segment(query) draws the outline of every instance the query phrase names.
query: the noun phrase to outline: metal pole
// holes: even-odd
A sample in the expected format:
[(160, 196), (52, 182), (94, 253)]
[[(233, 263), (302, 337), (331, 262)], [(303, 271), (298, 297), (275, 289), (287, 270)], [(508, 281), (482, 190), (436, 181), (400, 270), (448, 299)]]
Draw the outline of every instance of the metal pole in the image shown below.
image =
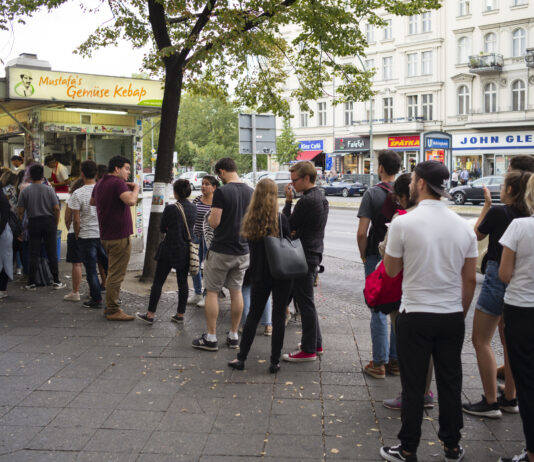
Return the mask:
[(152, 117), (151, 119), (152, 128), (151, 131), (151, 168), (153, 173), (154, 171), (154, 162), (153, 158), (155, 157), (154, 154), (154, 121)]
[(256, 114), (252, 114), (251, 117), (252, 139), (252, 160), (253, 178), (253, 182), (254, 186), (256, 185), (257, 171), (257, 159), (256, 154), (257, 150), (256, 145)]
[(373, 99), (371, 96), (370, 103), (370, 109), (369, 132), (369, 140), (370, 162), (370, 186), (373, 186), (374, 172), (374, 164), (373, 159), (374, 155), (373, 150)]

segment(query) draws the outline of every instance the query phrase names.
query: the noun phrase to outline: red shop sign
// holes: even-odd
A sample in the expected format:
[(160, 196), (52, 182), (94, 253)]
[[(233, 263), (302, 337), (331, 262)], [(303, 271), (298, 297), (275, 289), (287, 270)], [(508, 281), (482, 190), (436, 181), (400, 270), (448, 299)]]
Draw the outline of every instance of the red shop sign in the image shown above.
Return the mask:
[(420, 136), (394, 136), (392, 137), (388, 137), (388, 147), (393, 149), (398, 148), (420, 148)]

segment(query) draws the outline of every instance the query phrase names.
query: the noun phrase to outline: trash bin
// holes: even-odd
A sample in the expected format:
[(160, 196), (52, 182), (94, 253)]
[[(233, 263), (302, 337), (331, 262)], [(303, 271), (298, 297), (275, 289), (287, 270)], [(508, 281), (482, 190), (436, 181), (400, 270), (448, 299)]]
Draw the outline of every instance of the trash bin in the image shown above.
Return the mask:
[(61, 251), (61, 242), (62, 230), (60, 230), (58, 229), (56, 234), (57, 240), (57, 258), (58, 262), (60, 261)]

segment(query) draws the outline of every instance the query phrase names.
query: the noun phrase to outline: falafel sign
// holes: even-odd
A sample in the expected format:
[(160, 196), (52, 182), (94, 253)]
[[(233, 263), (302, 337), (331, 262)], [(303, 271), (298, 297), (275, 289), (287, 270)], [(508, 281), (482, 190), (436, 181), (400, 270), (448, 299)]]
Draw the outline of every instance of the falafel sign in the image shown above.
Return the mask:
[(11, 67), (7, 69), (8, 83), (8, 97), (14, 99), (22, 99), (49, 100), (62, 102), (104, 104), (127, 106), (138, 106), (161, 107), (163, 95), (163, 86), (161, 81), (119, 77), (115, 77), (87, 74), (82, 74), (15, 67)]

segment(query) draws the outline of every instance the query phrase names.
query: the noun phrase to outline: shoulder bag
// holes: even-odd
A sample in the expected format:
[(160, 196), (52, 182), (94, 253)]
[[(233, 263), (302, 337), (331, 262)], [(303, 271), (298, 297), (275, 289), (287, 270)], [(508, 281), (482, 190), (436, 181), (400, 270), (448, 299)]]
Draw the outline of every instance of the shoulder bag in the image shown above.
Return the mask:
[(264, 242), (267, 259), (271, 275), (275, 279), (294, 279), (302, 277), (306, 275), (308, 271), (308, 265), (306, 261), (305, 254), (300, 239), (291, 240), (289, 236), (283, 236), (281, 215), (279, 213), (279, 229), (280, 237), (264, 236)]
[(175, 204), (182, 216), (185, 227), (187, 233), (189, 248), (189, 271), (192, 276), (196, 276), (199, 272), (200, 268), (199, 259), (199, 244), (192, 241), (190, 233), (185, 215), (183, 208), (177, 201)]
[(366, 277), (364, 290), (363, 290), (365, 302), (372, 311), (387, 314), (399, 309), (401, 303), (402, 293), (402, 289), (403, 271), (393, 278), (389, 277), (386, 272), (383, 259), (374, 271)]

